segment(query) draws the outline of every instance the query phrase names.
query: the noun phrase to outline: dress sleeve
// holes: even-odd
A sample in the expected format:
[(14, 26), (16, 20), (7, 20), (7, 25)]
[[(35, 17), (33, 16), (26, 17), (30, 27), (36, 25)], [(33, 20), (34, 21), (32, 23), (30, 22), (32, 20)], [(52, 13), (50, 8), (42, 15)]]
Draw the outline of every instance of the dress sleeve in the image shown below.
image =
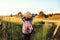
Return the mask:
[(32, 22), (33, 18), (38, 14), (32, 14), (32, 18), (31, 18), (30, 22)]
[(38, 14), (32, 14), (32, 20), (36, 15)]
[(32, 17), (34, 17), (38, 14), (32, 14)]
[(22, 12), (19, 16), (21, 17), (23, 21), (25, 21), (25, 17), (24, 19)]

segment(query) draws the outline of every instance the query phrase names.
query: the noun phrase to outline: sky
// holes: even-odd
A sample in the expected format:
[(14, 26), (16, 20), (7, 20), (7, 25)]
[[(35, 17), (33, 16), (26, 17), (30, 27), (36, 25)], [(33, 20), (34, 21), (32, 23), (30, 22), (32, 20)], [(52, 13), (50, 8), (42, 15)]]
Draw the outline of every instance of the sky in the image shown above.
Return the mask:
[(42, 11), (46, 14), (53, 13), (60, 13), (60, 0), (0, 0), (0, 15), (8, 15), (13, 14), (14, 15), (18, 13), (18, 12), (22, 12), (23, 14), (28, 11), (30, 11), (32, 13), (39, 13), (37, 12)]

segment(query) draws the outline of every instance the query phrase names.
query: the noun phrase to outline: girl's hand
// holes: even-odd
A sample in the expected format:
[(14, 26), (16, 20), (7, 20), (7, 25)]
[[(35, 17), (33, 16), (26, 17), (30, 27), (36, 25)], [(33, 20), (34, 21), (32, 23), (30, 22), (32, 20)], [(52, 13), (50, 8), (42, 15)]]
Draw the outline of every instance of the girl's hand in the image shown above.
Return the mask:
[(33, 17), (37, 16), (37, 14), (32, 14)]
[(21, 13), (18, 15), (22, 17), (24, 15)]
[(34, 15), (37, 16), (37, 14)]

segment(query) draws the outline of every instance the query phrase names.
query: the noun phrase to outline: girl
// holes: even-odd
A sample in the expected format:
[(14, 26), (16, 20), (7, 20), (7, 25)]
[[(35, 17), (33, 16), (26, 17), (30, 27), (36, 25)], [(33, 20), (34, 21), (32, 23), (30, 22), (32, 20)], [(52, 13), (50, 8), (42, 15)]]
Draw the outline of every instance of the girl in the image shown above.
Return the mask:
[(26, 12), (23, 17), (22, 13), (19, 14), (22, 19), (24, 23), (23, 22), (22, 32), (24, 36), (23, 40), (30, 40), (31, 34), (33, 29), (32, 24), (33, 17), (37, 16), (35, 15), (37, 14), (31, 14), (30, 12)]

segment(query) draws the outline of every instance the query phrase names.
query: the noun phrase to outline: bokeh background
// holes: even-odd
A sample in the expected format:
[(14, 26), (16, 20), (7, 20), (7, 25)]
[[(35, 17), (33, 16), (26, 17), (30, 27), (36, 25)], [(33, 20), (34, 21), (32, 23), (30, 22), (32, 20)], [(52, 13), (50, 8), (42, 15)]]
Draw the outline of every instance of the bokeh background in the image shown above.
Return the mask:
[[(32, 22), (33, 27), (34, 29), (31, 36), (31, 40), (60, 40), (60, 21), (59, 23), (60, 18), (60, 14), (52, 14), (46, 15), (42, 13), (44, 12), (39, 12), (39, 14), (37, 14), (37, 17), (36, 15)], [(21, 17), (17, 15), (19, 14), (13, 15), (12, 14), (8, 16), (0, 16), (0, 40), (22, 40), (23, 39), (22, 28), (23, 22), (21, 18), (19, 18)], [(47, 21), (48, 20), (54, 20), (52, 21)], [(42, 21), (45, 20), (46, 20), (46, 21)], [(19, 11), (19, 13), (20, 13), (20, 12)], [(57, 20), (59, 21), (56, 21)], [(54, 23), (54, 21), (55, 21), (55, 22)]]

